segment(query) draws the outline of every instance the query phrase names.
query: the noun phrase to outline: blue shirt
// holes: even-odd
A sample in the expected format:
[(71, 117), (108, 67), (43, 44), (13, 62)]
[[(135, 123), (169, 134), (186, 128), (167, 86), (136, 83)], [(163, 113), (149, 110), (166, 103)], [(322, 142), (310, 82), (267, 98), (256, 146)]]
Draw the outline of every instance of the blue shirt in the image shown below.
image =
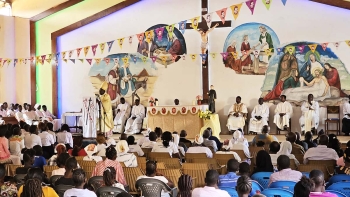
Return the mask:
[(46, 165), (47, 165), (46, 160), (43, 156), (35, 156), (35, 158), (34, 162), (33, 167), (38, 167), (42, 169), (43, 169), (43, 166)]
[(218, 187), (228, 187), (235, 188), (237, 183), (237, 181), (240, 176), (236, 175), (237, 174), (233, 172), (229, 172), (225, 175), (221, 175), (219, 176), (219, 180)]

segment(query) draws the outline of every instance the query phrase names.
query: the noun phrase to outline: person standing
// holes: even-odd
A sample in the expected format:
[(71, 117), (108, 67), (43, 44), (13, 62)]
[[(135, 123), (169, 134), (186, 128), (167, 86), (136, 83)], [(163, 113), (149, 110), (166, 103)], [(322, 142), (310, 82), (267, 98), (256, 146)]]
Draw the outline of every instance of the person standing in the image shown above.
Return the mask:
[(113, 116), (111, 100), (110, 96), (106, 93), (108, 87), (108, 83), (105, 81), (104, 81), (101, 86), (101, 87), (99, 91), (99, 99), (101, 111), (101, 121), (100, 119), (101, 132), (105, 133), (106, 136), (111, 136), (112, 134), (112, 130), (114, 127), (113, 120)]
[(279, 129), (283, 130), (287, 130), (289, 127), (289, 120), (291, 117), (293, 113), (293, 111), (292, 107), (290, 103), (286, 101), (286, 97), (285, 95), (281, 95), (280, 97), (281, 103), (279, 103), (276, 107), (275, 111), (274, 122)]
[(214, 90), (214, 86), (212, 85), (211, 84), (210, 89), (208, 93), (209, 97), (209, 111), (212, 111), (210, 112), (215, 113), (215, 101), (217, 98), (216, 91)]
[(252, 119), (251, 117), (249, 124), (249, 131), (255, 133), (261, 133), (263, 126), (267, 126), (268, 125), (269, 111), (269, 107), (268, 105), (264, 103), (264, 99), (263, 98), (259, 98), (258, 103), (259, 104), (255, 106), (251, 114)]
[(125, 98), (121, 97), (123, 98), (120, 98), (120, 105), (119, 103), (116, 110), (116, 115), (114, 119), (114, 132), (118, 133), (122, 133), (124, 130), (125, 123), (127, 119), (130, 115), (130, 106), (129, 104), (125, 102)]
[(241, 98), (242, 97), (238, 96), (236, 98), (236, 103), (230, 107), (229, 112), (227, 123), (227, 126), (229, 131), (234, 131), (245, 126), (245, 122), (247, 111), (248, 113), (247, 108), (245, 104), (241, 103)]
[(246, 57), (242, 62), (242, 67), (244, 66), (248, 66), (249, 71), (250, 69), (250, 68), (253, 62), (252, 61), (250, 55), (251, 49), (248, 39), (248, 35), (244, 35), (243, 37), (243, 41), (241, 45), (241, 51), (242, 55), (246, 55)]
[(313, 96), (314, 95), (310, 94), (308, 96), (308, 101), (304, 101), (301, 107), (302, 115), (299, 120), (300, 125), (301, 127), (301, 131), (303, 132), (312, 131), (317, 129), (319, 124), (319, 106), (318, 102), (313, 100)]
[(125, 129), (125, 133), (129, 134), (133, 134), (141, 132), (142, 122), (145, 117), (145, 108), (144, 106), (140, 104), (140, 100), (138, 99), (135, 100), (135, 104), (132, 108), (131, 116), (127, 121)]
[(349, 96), (349, 101), (345, 103), (344, 103), (343, 107), (343, 111), (344, 117), (342, 120), (342, 132), (345, 133), (346, 136), (349, 136), (350, 130), (350, 94)]

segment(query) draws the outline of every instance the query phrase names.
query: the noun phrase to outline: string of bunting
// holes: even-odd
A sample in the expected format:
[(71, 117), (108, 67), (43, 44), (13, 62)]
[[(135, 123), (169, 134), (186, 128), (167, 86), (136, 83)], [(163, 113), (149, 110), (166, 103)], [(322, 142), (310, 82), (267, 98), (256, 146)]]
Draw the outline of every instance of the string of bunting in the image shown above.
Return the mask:
[[(193, 29), (197, 29), (199, 20), (202, 17), (198, 16), (193, 18), (185, 20), (166, 26), (157, 28), (152, 30), (106, 42), (101, 43), (61, 52), (54, 54), (39, 55), (39, 56), (27, 58), (0, 58), (0, 68), (5, 65), (9, 66), (12, 61), (15, 68), (16, 64), (27, 64), (28, 62), (44, 65), (45, 61), (50, 64), (53, 60), (58, 66), (58, 61), (60, 58), (65, 62), (72, 61), (75, 65), (76, 61), (82, 62), (86, 61), (91, 65), (94, 60), (98, 65), (101, 61), (105, 61), (107, 64), (111, 61), (110, 58), (86, 58), (87, 55), (91, 48), (94, 57), (98, 48), (100, 49), (101, 54), (104, 53), (106, 47), (108, 47), (108, 52), (110, 52), (116, 40), (121, 50), (126, 37), (131, 45), (135, 35), (141, 41), (145, 38), (147, 43), (151, 42), (149, 35), (153, 37), (155, 30), (158, 39), (161, 40), (165, 28), (166, 29), (169, 37), (172, 37), (174, 27), (178, 24), (178, 28), (183, 35), (185, 31), (184, 25), (187, 21), (191, 21)], [(211, 26), (212, 16), (216, 13), (221, 19), (224, 25), (228, 8), (231, 9), (234, 20), (238, 20), (237, 19), (244, 3), (247, 6), (253, 15), (257, 0), (248, 0), (207, 14), (203, 16), (209, 28)], [(144, 56), (140, 54), (138, 55), (145, 64), (149, 58), (153, 63), (160, 57), (160, 58), (164, 64), (169, 60), (175, 61), (178, 55), (166, 56), (152, 56), (150, 58)], [(338, 48), (341, 43), (344, 42), (350, 47), (350, 40), (344, 40), (346, 41), (330, 42), (326, 42), (324, 43), (307, 45), (313, 53), (315, 51), (317, 46), (320, 45), (325, 51), (329, 43), (333, 43)], [(207, 58), (207, 54), (185, 54), (181, 56), (184, 61), (189, 55), (194, 62), (199, 55), (203, 61)], [(287, 52), (293, 53), (297, 49), (302, 52), (306, 46), (286, 46)], [(270, 55), (276, 49), (278, 54), (282, 53), (283, 48), (270, 48), (265, 50), (266, 55)], [(226, 52), (214, 53), (216, 52), (208, 54), (214, 59), (220, 53), (223, 59), (227, 59), (228, 53)], [(262, 0), (262, 2), (265, 6), (267, 10), (269, 10), (273, 0)], [(259, 56), (261, 50), (255, 50), (253, 55)], [(129, 61), (129, 57), (124, 57), (123, 60), (125, 64)], [(237, 59), (238, 54), (232, 51), (232, 55)], [(77, 58), (71, 58), (76, 50)], [(281, 0), (284, 6), (288, 0)], [(82, 50), (85, 56), (84, 58), (80, 57)], [(135, 59), (132, 60), (136, 63)]]

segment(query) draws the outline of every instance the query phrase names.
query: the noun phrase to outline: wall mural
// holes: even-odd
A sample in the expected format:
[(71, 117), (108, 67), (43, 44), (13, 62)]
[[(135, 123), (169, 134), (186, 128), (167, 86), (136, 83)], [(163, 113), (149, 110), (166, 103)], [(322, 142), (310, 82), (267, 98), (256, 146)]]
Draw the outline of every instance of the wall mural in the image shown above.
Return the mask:
[(275, 53), (275, 49), (280, 45), (280, 42), (277, 35), (271, 28), (264, 24), (258, 23), (247, 23), (236, 27), (229, 34), (225, 41), (223, 50), (227, 55), (223, 60), (225, 67), (229, 68), (233, 70), (238, 74), (253, 75), (265, 75), (271, 56)]
[(90, 80), (95, 90), (94, 92), (97, 94), (102, 82), (107, 80), (108, 84), (107, 92), (110, 96), (112, 101), (112, 105), (115, 106), (119, 103), (119, 99), (123, 97), (131, 104), (133, 99), (139, 98), (143, 105), (148, 105), (148, 98), (152, 94), (154, 85), (157, 80), (157, 68), (152, 60), (137, 53), (132, 54), (128, 53), (121, 53), (109, 55), (105, 58), (110, 58), (111, 61), (107, 64), (105, 61), (101, 61), (99, 64), (95, 63), (91, 68), (89, 72)]
[[(153, 60), (165, 66), (169, 65), (177, 61), (181, 58), (180, 55), (186, 54), (186, 45), (185, 40), (182, 34), (178, 29), (174, 27), (175, 24), (167, 26), (164, 24), (158, 24), (147, 29), (144, 34), (139, 34), (137, 39), (138, 41), (137, 52), (143, 55), (150, 58), (156, 58)], [(173, 56), (176, 57), (173, 61)]]
[(350, 76), (348, 71), (342, 62), (332, 51), (327, 45), (318, 45), (317, 43), (305, 42), (294, 42), (286, 45), (280, 48), (279, 54), (274, 55), (270, 60), (269, 63), (262, 89), (262, 96), (266, 100), (277, 100), (281, 94), (287, 95), (287, 100), (297, 104), (307, 99), (307, 95), (311, 93), (314, 95), (314, 99), (319, 101), (321, 105), (338, 105), (342, 98), (343, 97), (350, 93)]

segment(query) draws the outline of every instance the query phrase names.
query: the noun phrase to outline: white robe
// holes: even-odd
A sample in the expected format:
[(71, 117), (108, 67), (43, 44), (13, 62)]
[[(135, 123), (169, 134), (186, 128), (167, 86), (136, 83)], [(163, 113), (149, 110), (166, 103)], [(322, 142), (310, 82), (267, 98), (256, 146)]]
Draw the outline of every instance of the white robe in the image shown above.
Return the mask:
[[(142, 122), (145, 117), (145, 108), (143, 105), (139, 104), (138, 106), (134, 105), (132, 108), (131, 116), (127, 121), (125, 129), (125, 133), (129, 134), (133, 134), (141, 132), (140, 131), (142, 126)], [(136, 117), (136, 119), (131, 119), (134, 117)]]
[(23, 113), (18, 111), (17, 113), (16, 111), (15, 117), (19, 123), (21, 120), (25, 120), (24, 119)]
[(350, 103), (348, 102), (346, 102), (345, 104), (344, 102), (343, 109), (344, 118), (349, 119), (350, 119), (350, 116), (344, 114), (350, 114)]
[[(117, 107), (116, 111), (116, 115), (114, 119), (114, 132), (121, 133), (123, 132), (126, 120), (129, 118), (130, 114), (130, 105), (127, 103), (123, 103), (125, 104), (120, 103)], [(117, 111), (119, 108), (120, 112), (117, 112)]]
[[(235, 103), (236, 104), (232, 105), (229, 111), (229, 115), (230, 115), (227, 121), (227, 126), (229, 130), (236, 130), (245, 126), (245, 122), (246, 116), (244, 115), (248, 113), (247, 108), (245, 104), (241, 103), (238, 105)], [(237, 112), (240, 114), (238, 115), (240, 116), (236, 117), (232, 114), (236, 113)]]
[[(255, 132), (257, 133), (261, 133), (261, 131), (264, 125), (268, 125), (269, 111), (269, 107), (267, 104), (263, 103), (261, 106), (260, 104), (255, 106), (251, 114), (251, 117), (249, 125), (249, 131)], [(255, 116), (260, 116), (263, 117), (259, 120), (256, 119)]]
[(53, 120), (49, 122), (52, 122), (53, 126), (53, 130), (56, 131), (60, 128), (62, 123), (61, 119), (56, 119), (56, 115), (55, 117), (49, 110), (45, 111), (41, 111), (41, 112), (43, 115), (43, 117), (49, 120)]
[(6, 114), (7, 114), (8, 117), (11, 117), (15, 116), (15, 112), (14, 111), (9, 109)]
[[(286, 101), (278, 104), (275, 109), (274, 122), (279, 129), (283, 129), (286, 124), (287, 127), (291, 126), (289, 124), (289, 120), (291, 117), (293, 113), (292, 105), (288, 102)], [(279, 114), (281, 113), (285, 113), (285, 115), (281, 117)]]
[[(319, 105), (317, 101), (311, 101), (312, 105), (310, 105), (310, 103), (306, 101), (304, 101), (301, 107), (302, 115), (299, 120), (300, 125), (301, 127), (301, 131), (311, 131), (311, 127), (312, 129), (314, 127), (316, 130), (319, 124)], [(313, 110), (308, 109), (311, 107)]]
[(32, 120), (38, 120), (39, 118), (35, 112), (36, 111), (27, 111), (29, 112), (25, 112), (23, 116), (26, 123), (30, 125), (37, 125), (38, 123), (37, 121), (35, 122)]

